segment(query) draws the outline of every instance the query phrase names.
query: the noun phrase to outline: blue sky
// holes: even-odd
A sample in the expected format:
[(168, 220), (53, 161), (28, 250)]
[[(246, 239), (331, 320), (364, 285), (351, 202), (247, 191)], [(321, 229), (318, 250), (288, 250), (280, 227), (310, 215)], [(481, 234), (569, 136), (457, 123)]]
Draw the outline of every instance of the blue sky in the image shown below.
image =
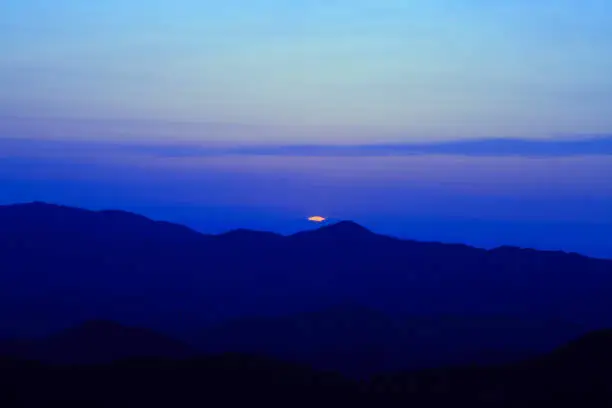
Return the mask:
[[(0, 6), (0, 115), (21, 117), (118, 118), (304, 127), (301, 132), (285, 132), (279, 139), (322, 142), (352, 140), (354, 134), (341, 128), (361, 128), (363, 141), (489, 137), (543, 137), (607, 133), (612, 129), (612, 116), (607, 113), (612, 103), (612, 3), (602, 0), (483, 1), (475, 0), (370, 1), (366, 0), (221, 1), (185, 0), (108, 0), (103, 2), (24, 0), (6, 0)], [(243, 134), (240, 138), (260, 140), (266, 136)]]
[(231, 0), (217, 1), (195, 0), (3, 0), (0, 9), (0, 203), (37, 200), (96, 208), (125, 208), (158, 218), (183, 222), (212, 233), (242, 226), (288, 232), (309, 226), (303, 220), (312, 214), (359, 221), (374, 229), (411, 238), (465, 242), (481, 246), (508, 244), (567, 250), (612, 257), (612, 114), (612, 3), (607, 0), (414, 0)]

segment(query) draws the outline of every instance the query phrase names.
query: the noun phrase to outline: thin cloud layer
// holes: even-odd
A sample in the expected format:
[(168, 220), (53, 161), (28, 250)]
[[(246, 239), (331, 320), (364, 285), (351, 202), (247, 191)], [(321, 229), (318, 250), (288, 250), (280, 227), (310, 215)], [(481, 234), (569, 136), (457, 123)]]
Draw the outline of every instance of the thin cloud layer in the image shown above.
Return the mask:
[(174, 158), (179, 157), (256, 156), (335, 157), (374, 157), (428, 155), (449, 155), (491, 157), (506, 157), (510, 156), (529, 157), (558, 157), (600, 155), (612, 155), (612, 135), (590, 138), (555, 140), (487, 139), (445, 142), (389, 144), (363, 144), (341, 145), (307, 144), (294, 145), (286, 144), (268, 144), (264, 145), (244, 144), (217, 144), (213, 145), (189, 143), (131, 142), (127, 143), (115, 142), (103, 142), (64, 140), (43, 140), (8, 138), (0, 139), (0, 156), (46, 155), (113, 154), (124, 154)]

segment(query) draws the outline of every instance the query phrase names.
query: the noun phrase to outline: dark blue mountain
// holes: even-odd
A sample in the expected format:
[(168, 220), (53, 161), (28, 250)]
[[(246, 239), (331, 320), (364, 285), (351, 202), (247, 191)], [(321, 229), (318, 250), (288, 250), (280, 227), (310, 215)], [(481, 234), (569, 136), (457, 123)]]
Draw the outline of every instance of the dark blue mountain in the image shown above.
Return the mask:
[[(612, 261), (585, 257), (577, 254), (506, 247), (488, 250), (466, 246), (403, 240), (376, 234), (352, 222), (343, 222), (289, 236), (242, 230), (219, 235), (204, 235), (182, 226), (150, 220), (139, 215), (115, 211), (96, 212), (41, 203), (0, 206), (0, 336), (11, 339), (47, 335), (91, 319), (112, 320), (130, 326), (147, 327), (207, 347), (224, 338), (225, 322), (254, 317), (256, 323), (234, 329), (254, 344), (236, 344), (240, 349), (271, 338), (258, 325), (290, 340), (307, 330), (313, 343), (323, 342), (320, 348), (305, 348), (305, 342), (288, 344), (286, 349), (309, 356), (330, 354), (339, 345), (355, 354), (369, 349), (371, 365), (382, 364), (391, 358), (380, 351), (388, 346), (398, 347), (397, 333), (410, 326), (420, 333), (439, 333), (429, 340), (441, 350), (449, 344), (444, 338), (456, 338), (466, 355), (474, 351), (469, 338), (491, 339), (479, 343), (495, 354), (500, 347), (508, 354), (552, 347), (588, 330), (612, 325), (608, 312), (612, 307)], [(359, 304), (363, 309), (339, 312), (330, 307), (340, 304)], [(412, 334), (401, 341), (423, 344), (424, 339)], [(406, 315), (422, 318), (430, 322), (406, 323)], [(335, 323), (340, 315), (350, 319), (344, 329)], [(316, 310), (332, 310), (313, 317), (303, 317)], [(203, 340), (205, 330), (211, 330), (209, 343)], [(295, 329), (295, 324), (304, 324), (310, 329)], [(324, 327), (334, 327), (326, 339)], [(449, 315), (454, 323), (438, 319)], [(510, 321), (496, 316), (511, 316)], [(453, 354), (462, 350), (458, 345)]]
[[(3, 379), (0, 395), (1, 407), (102, 407), (135, 406), (160, 407), (239, 406), (258, 402), (268, 407), (327, 407), (348, 406), (371, 407), (440, 407), (454, 405), (484, 408), (492, 406), (506, 408), (556, 406), (595, 408), (611, 406), (612, 398), (610, 387), (612, 341), (609, 331), (599, 331), (583, 336), (550, 353), (512, 364), (483, 366), (456, 366), (397, 373), (383, 373), (357, 382), (332, 373), (314, 370), (307, 366), (259, 356), (232, 353), (186, 359), (152, 358), (133, 358), (102, 364), (55, 365), (12, 358), (0, 358), (0, 375)], [(103, 339), (116, 332), (117, 325), (106, 322), (95, 322), (76, 329), (77, 332), (97, 333)], [(65, 344), (79, 349), (90, 337), (71, 334)]]
[(231, 351), (271, 356), (285, 360), (305, 363), (321, 369), (336, 371), (353, 376), (367, 376), (375, 373), (451, 365), (474, 364), (499, 364), (523, 360), (550, 350), (573, 338), (583, 330), (579, 327), (561, 322), (512, 318), (505, 316), (426, 317), (394, 315), (355, 305), (342, 305), (317, 311), (279, 317), (244, 318), (231, 320), (205, 329), (195, 343), (202, 352), (214, 353)]
[(59, 364), (93, 364), (108, 363), (126, 359), (149, 358), (184, 359), (200, 354), (195, 349), (179, 341), (147, 329), (127, 327), (113, 321), (89, 321), (43, 338), (0, 343), (0, 355), (23, 358), (24, 359)]

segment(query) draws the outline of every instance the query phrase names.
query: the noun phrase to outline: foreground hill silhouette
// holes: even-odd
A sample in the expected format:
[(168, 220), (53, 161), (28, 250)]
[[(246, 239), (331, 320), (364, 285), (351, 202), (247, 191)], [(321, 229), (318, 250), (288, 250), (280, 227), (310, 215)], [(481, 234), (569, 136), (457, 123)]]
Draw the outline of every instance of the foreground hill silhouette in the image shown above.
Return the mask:
[(605, 407), (612, 405), (612, 389), (610, 380), (612, 376), (612, 330), (601, 330), (582, 337), (548, 354), (516, 364), (501, 366), (479, 367), (458, 367), (392, 375), (382, 375), (372, 379), (371, 389), (397, 403), (400, 401), (418, 406), (440, 406), (451, 401), (450, 396), (457, 402), (479, 406), (512, 407), (529, 406)]
[(366, 381), (352, 381), (335, 374), (316, 371), (302, 365), (290, 364), (277, 360), (241, 354), (228, 354), (179, 360), (143, 358), (120, 361), (108, 364), (59, 366), (14, 359), (0, 359), (0, 375), (3, 379), (0, 395), (1, 407), (121, 407), (136, 406), (159, 407), (237, 406), (247, 404), (269, 406), (329, 407), (346, 406), (381, 407), (430, 407), (457, 406), (514, 408), (525, 407), (560, 406), (590, 408), (611, 406), (612, 400), (610, 381), (612, 374), (612, 336), (609, 331), (600, 331), (584, 336), (551, 353), (518, 364), (483, 367), (456, 367), (376, 376)]
[(339, 402), (354, 404), (358, 403), (359, 394), (357, 386), (336, 375), (317, 372), (311, 369), (274, 360), (235, 354), (185, 360), (140, 359), (128, 360), (102, 365), (72, 366), (56, 366), (17, 360), (0, 360), (0, 374), (4, 380), (0, 392), (0, 404), (3, 408), (22, 407), (170, 407), (233, 407), (248, 404), (271, 407), (301, 406), (334, 406)]
[[(129, 326), (148, 327), (201, 349), (234, 342), (238, 351), (264, 352), (271, 337), (296, 339), (295, 325), (305, 323), (313, 344), (322, 343), (321, 347), (307, 349), (305, 341), (286, 344), (286, 352), (306, 357), (307, 362), (333, 361), (328, 355), (339, 348), (355, 351), (330, 367), (346, 364), (346, 369), (379, 368), (401, 355), (381, 355), (380, 349), (399, 351), (397, 332), (435, 332), (417, 345), (414, 335), (399, 338), (418, 349), (428, 341), (432, 344), (427, 361), (439, 364), (473, 352), (475, 343), (510, 355), (549, 349), (588, 329), (611, 326), (608, 312), (612, 307), (612, 261), (561, 252), (539, 251), (509, 247), (486, 250), (466, 246), (402, 240), (373, 233), (355, 223), (347, 221), (288, 236), (256, 231), (239, 230), (219, 235), (201, 234), (184, 226), (150, 220), (142, 216), (120, 211), (93, 211), (41, 203), (0, 206), (0, 337), (18, 339), (46, 336), (91, 319), (116, 321)], [(406, 323), (404, 316), (434, 318), (444, 315), (459, 316), (463, 326), (448, 332), (448, 323)], [(352, 310), (348, 330), (325, 330), (347, 316), (331, 306), (348, 303), (363, 305), (364, 309)], [(449, 338), (456, 339), (454, 354), (437, 360), (437, 349), (447, 348)], [(536, 328), (541, 321), (548, 330), (515, 330), (517, 322), (523, 319)], [(490, 327), (501, 327), (495, 341), (478, 342), (490, 335)], [(370, 354), (355, 367), (348, 362), (367, 350)], [(315, 319), (304, 317), (315, 311), (321, 311)], [(235, 340), (239, 337), (254, 340), (249, 344)], [(514, 316), (509, 322), (496, 316)], [(564, 322), (552, 326), (547, 322)], [(377, 330), (385, 335), (372, 335)]]

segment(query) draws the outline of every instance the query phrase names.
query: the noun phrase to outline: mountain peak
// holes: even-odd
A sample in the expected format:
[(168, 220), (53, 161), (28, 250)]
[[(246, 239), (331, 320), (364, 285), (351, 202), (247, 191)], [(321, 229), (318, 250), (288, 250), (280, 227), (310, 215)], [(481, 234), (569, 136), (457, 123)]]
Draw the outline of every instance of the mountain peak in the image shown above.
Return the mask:
[(326, 226), (320, 228), (319, 231), (325, 231), (337, 233), (345, 235), (368, 234), (374, 234), (373, 232), (357, 223), (349, 220), (341, 221), (336, 223)]
[(315, 230), (305, 231), (296, 234), (293, 236), (302, 237), (308, 237), (306, 236), (316, 237), (319, 239), (331, 239), (335, 241), (340, 240), (346, 240), (350, 241), (356, 239), (362, 239), (376, 236), (376, 234), (364, 227), (352, 221), (339, 221), (339, 222), (321, 227)]

